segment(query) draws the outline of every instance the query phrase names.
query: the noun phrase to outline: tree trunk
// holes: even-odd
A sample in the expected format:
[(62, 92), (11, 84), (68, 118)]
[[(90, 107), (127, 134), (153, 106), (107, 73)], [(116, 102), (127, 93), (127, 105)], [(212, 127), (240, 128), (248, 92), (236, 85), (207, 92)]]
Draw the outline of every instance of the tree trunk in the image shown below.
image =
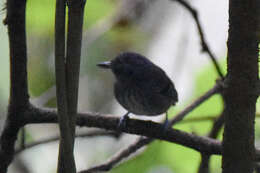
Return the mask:
[(258, 47), (259, 41), (257, 38), (257, 32), (258, 12), (259, 8), (257, 8), (259, 0), (229, 0), (229, 34), (227, 46), (228, 46), (228, 54), (227, 65), (228, 73), (225, 82), (225, 89), (223, 95), (226, 103), (224, 135), (223, 142), (223, 156), (222, 163), (223, 173), (252, 173), (255, 154), (254, 141), (254, 123), (256, 107), (256, 101), (258, 96), (257, 92), (258, 74)]

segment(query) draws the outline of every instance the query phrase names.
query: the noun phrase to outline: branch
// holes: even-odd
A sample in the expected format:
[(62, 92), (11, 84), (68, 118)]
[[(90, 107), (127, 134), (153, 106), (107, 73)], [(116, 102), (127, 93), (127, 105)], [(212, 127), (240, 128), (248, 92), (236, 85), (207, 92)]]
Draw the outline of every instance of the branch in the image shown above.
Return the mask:
[[(191, 134), (179, 130), (168, 128), (170, 129), (165, 130), (161, 124), (150, 121), (146, 121), (130, 119), (126, 123), (126, 127), (122, 129), (122, 132), (144, 136), (159, 139), (178, 144), (191, 148), (200, 152), (205, 152), (211, 154), (221, 154), (221, 146), (220, 142), (206, 137), (202, 137)], [(118, 125), (120, 118), (114, 117), (110, 117), (107, 115), (98, 114), (94, 113), (78, 113), (77, 120), (76, 122), (78, 126), (83, 127), (95, 127), (104, 129), (109, 130), (118, 131)], [(26, 118), (24, 122), (25, 124), (38, 123), (57, 123), (57, 113), (55, 110), (47, 109), (41, 109), (33, 107), (27, 112)]]
[(73, 152), (74, 144), (74, 135), (72, 135), (70, 123), (70, 119), (68, 99), (68, 92), (66, 80), (65, 51), (65, 20), (66, 8), (65, 4), (66, 4), (65, 0), (57, 0), (56, 3), (55, 29), (55, 60), (56, 82), (57, 86), (56, 90), (57, 96), (57, 102), (58, 116), (60, 133), (61, 137), (59, 150), (58, 161), (58, 165), (57, 172), (59, 173), (63, 172), (66, 173), (67, 171), (72, 173), (76, 172), (76, 168), (74, 158)]
[(10, 59), (10, 99), (9, 106), (21, 107), (25, 107), (29, 103), (29, 99), (27, 79), (27, 46), (26, 41), (25, 18), (25, 11), (26, 1), (24, 0), (17, 2), (14, 0), (7, 0), (7, 16), (5, 21), (8, 26), (9, 45)]
[(4, 22), (8, 27), (9, 44), (10, 60), (10, 93), (8, 111), (7, 117), (4, 128), (1, 135), (0, 142), (0, 173), (6, 173), (9, 165), (12, 162), (14, 154), (14, 147), (21, 124), (20, 125), (19, 121), (23, 114), (29, 104), (29, 98), (27, 80), (27, 52), (26, 48), (27, 46), (26, 42), (25, 21), (25, 14), (26, 0), (20, 0), (18, 1), (14, 0), (7, 0), (7, 16)]
[[(119, 122), (118, 118), (111, 117), (105, 116), (107, 115), (102, 116), (101, 114), (87, 113), (79, 113), (77, 119), (77, 125), (82, 126), (95, 127), (104, 128), (108, 130), (112, 130), (117, 131), (118, 122)], [(162, 139), (172, 142), (171, 140), (164, 137), (162, 136), (166, 136), (170, 137), (167, 135), (159, 135), (162, 134), (167, 134), (163, 131), (161, 131), (160, 126), (162, 125), (149, 121), (145, 122), (145, 121), (135, 120), (128, 120), (127, 124), (132, 121), (135, 122), (144, 122), (146, 123), (144, 125), (140, 124), (140, 131), (137, 131), (138, 127), (134, 128), (129, 131), (128, 126), (125, 127), (127, 127), (124, 132), (143, 135), (149, 137), (155, 138)], [(54, 123), (57, 121), (56, 116), (56, 112), (55, 110), (45, 109), (41, 109), (33, 107), (30, 108), (32, 109), (28, 111), (28, 116), (26, 117), (31, 117), (26, 120), (25, 119), (25, 124), (32, 123)], [(169, 122), (172, 124), (176, 123), (179, 121), (186, 115), (211, 96), (216, 93), (219, 92), (222, 86), (221, 83), (217, 83), (215, 86), (194, 102), (181, 112), (174, 118)], [(150, 124), (150, 123), (155, 124), (156, 124), (158, 129), (160, 129), (161, 133), (156, 132), (158, 133), (150, 132), (154, 130), (156, 131), (156, 128), (149, 128)], [(145, 134), (141, 133), (146, 129), (147, 133)], [(132, 123), (133, 127), (134, 126), (138, 124)], [(148, 126), (148, 129), (143, 127)], [(179, 133), (177, 129), (177, 134)], [(153, 136), (156, 135), (157, 133), (157, 136)]]
[[(68, 28), (67, 39), (66, 62), (66, 77), (67, 95), (68, 109), (69, 123), (71, 130), (72, 138), (74, 138), (75, 132), (75, 127), (78, 99), (79, 75), (80, 67), (81, 48), (82, 36), (82, 32), (83, 20), (84, 14), (85, 0), (69, 0), (67, 1), (68, 11)], [(74, 144), (73, 139), (72, 142)]]
[[(15, 150), (15, 155), (38, 145), (46, 144), (49, 143), (54, 142), (60, 139), (60, 136), (56, 136), (52, 137), (49, 137), (51, 138), (36, 141), (29, 144), (22, 144), (25, 146)], [(89, 132), (81, 134), (78, 134), (74, 137), (78, 138), (89, 137), (108, 136), (118, 138), (120, 134), (114, 132), (100, 131), (96, 131), (92, 132)], [(217, 120), (219, 117), (212, 115), (208, 115), (210, 116), (195, 117), (186, 119), (179, 122), (180, 123), (193, 123), (207, 121), (219, 121)], [(258, 112), (256, 115), (256, 119), (260, 117), (260, 115)], [(134, 146), (134, 144), (139, 143), (138, 141), (134, 143), (129, 146)], [(142, 138), (138, 139), (140, 140), (144, 139)], [(129, 147), (125, 148), (128, 149), (128, 148)], [(130, 152), (129, 156), (131, 154)], [(138, 146), (139, 147), (140, 143)], [(146, 143), (145, 145), (147, 145)], [(142, 145), (141, 147), (143, 147)], [(108, 163), (107, 161), (106, 163)], [(213, 126), (214, 128), (214, 125)]]
[[(60, 126), (66, 127), (66, 131), (62, 131), (60, 127), (60, 133), (65, 135), (67, 139), (61, 138), (59, 154), (58, 173), (76, 173), (76, 168), (73, 151), (74, 149), (76, 118), (78, 99), (79, 74), (80, 68), (81, 45), (82, 35), (82, 30), (84, 10), (85, 4), (85, 0), (68, 0), (66, 1), (68, 8), (68, 28), (67, 39), (66, 60), (65, 72), (61, 75), (65, 76), (65, 83), (60, 83), (60, 85), (65, 85), (66, 87), (65, 94), (64, 92), (67, 105), (67, 111), (65, 115), (60, 114)], [(58, 82), (57, 87), (58, 89)]]
[(221, 79), (224, 79), (224, 76), (221, 70), (220, 66), (217, 61), (217, 59), (213, 53), (210, 49), (205, 39), (204, 33), (199, 20), (197, 11), (187, 2), (184, 0), (170, 0), (173, 1), (177, 1), (179, 3), (188, 10), (191, 14), (195, 22), (199, 33), (200, 39), (201, 41), (202, 51), (207, 53), (209, 56), (217, 72)]

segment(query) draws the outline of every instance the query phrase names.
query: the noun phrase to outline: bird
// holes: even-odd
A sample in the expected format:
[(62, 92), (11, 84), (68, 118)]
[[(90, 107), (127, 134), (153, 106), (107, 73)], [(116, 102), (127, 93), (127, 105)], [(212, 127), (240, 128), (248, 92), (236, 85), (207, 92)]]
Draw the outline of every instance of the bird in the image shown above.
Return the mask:
[(113, 59), (109, 61), (102, 62), (97, 64), (98, 67), (105, 69), (111, 70), (115, 77), (114, 89), (114, 93), (115, 97), (119, 104), (127, 110), (127, 113), (121, 118), (119, 123), (119, 127), (121, 127), (129, 117), (128, 118), (129, 112), (136, 115), (151, 116), (156, 116), (166, 112), (166, 117), (164, 125), (165, 127), (168, 126), (168, 116), (167, 111), (170, 107), (175, 105), (178, 101), (178, 94), (173, 83), (166, 73), (160, 67), (156, 65), (143, 55), (133, 52), (122, 52)]

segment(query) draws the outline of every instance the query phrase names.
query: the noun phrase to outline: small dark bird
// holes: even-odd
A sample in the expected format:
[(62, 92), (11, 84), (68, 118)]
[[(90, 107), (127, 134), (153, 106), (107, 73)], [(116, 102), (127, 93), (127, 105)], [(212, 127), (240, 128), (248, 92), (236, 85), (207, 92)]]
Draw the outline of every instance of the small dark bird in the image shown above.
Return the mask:
[[(116, 79), (114, 86), (114, 93), (117, 100), (128, 112), (120, 121), (119, 126), (121, 125), (123, 121), (127, 118), (130, 112), (137, 115), (155, 116), (164, 113), (168, 110), (170, 106), (175, 104), (178, 100), (178, 95), (173, 83), (162, 69), (153, 63), (145, 57), (139, 54), (130, 52), (124, 52), (115, 57), (113, 60), (97, 64), (100, 68), (111, 69)], [(168, 121), (167, 113), (166, 114), (166, 125)]]

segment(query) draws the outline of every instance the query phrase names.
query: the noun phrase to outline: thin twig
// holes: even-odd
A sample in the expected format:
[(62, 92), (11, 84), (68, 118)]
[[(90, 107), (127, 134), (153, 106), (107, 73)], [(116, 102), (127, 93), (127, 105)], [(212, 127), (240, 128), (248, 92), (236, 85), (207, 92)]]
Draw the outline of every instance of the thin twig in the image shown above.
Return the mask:
[[(24, 148), (20, 148), (15, 151), (16, 156), (18, 154), (19, 154), (24, 151), (39, 145), (43, 144), (52, 143), (50, 142), (55, 142), (60, 139), (60, 136), (54, 136), (47, 139), (44, 139), (33, 142), (24, 146)], [(99, 131), (92, 131), (80, 134), (76, 134), (75, 137), (77, 138), (90, 137), (107, 136), (111, 136), (117, 138), (121, 135), (120, 134), (116, 132), (112, 132), (97, 130)]]
[[(224, 108), (221, 115), (216, 119), (215, 120), (210, 131), (207, 136), (211, 138), (215, 139), (217, 138), (219, 133), (222, 128), (222, 127), (224, 124), (224, 119), (225, 105), (223, 97), (221, 94), (222, 102)], [(209, 164), (210, 158), (211, 156), (205, 153), (201, 153), (201, 161), (199, 166), (198, 173), (208, 173), (210, 172), (209, 168)]]
[(25, 148), (26, 136), (26, 130), (24, 126), (21, 130), (21, 141), (20, 146), (21, 148)]
[(179, 122), (180, 124), (189, 123), (198, 123), (208, 121), (213, 121), (218, 118), (216, 117), (218, 116), (212, 116), (214, 115), (210, 116), (203, 116), (199, 117), (193, 116), (195, 117), (185, 119)]
[(137, 139), (137, 141), (130, 145), (125, 148), (113, 156), (111, 159), (104, 163), (97, 166), (95, 166), (87, 170), (80, 171), (79, 173), (90, 173), (98, 171), (108, 171), (110, 170), (117, 164), (125, 158), (127, 158), (128, 157), (139, 149), (148, 144), (152, 142), (154, 140), (150, 138), (145, 138), (141, 137)]
[(196, 100), (182, 111), (178, 114), (170, 121), (170, 125), (176, 124), (176, 123), (180, 121), (189, 113), (195, 108), (205, 101), (206, 100), (208, 99), (213, 95), (221, 91), (222, 87), (222, 86), (221, 82), (217, 82), (214, 87), (209, 90), (204, 94)]
[[(194, 123), (198, 122), (211, 121), (216, 121), (214, 120), (218, 119), (218, 117), (213, 115), (207, 115), (209, 116), (194, 117), (185, 119), (179, 122), (180, 124), (187, 123), (191, 123), (195, 122)], [(256, 117), (257, 119), (260, 118), (260, 113), (256, 113)]]
[[(216, 139), (218, 135), (220, 130), (222, 127), (224, 123), (224, 113), (222, 113), (215, 121), (213, 124), (212, 128), (209, 134), (208, 133), (208, 137), (215, 139)], [(201, 162), (199, 168), (198, 173), (209, 173), (209, 163), (210, 155), (209, 155), (206, 153), (201, 153)]]
[(202, 51), (207, 53), (209, 56), (217, 72), (221, 79), (224, 79), (224, 76), (222, 72), (219, 64), (218, 64), (216, 56), (213, 53), (209, 47), (205, 39), (204, 33), (199, 20), (197, 11), (187, 2), (184, 0), (170, 0), (173, 1), (177, 1), (179, 3), (188, 10), (191, 14), (195, 22), (199, 33), (200, 39), (201, 41)]

